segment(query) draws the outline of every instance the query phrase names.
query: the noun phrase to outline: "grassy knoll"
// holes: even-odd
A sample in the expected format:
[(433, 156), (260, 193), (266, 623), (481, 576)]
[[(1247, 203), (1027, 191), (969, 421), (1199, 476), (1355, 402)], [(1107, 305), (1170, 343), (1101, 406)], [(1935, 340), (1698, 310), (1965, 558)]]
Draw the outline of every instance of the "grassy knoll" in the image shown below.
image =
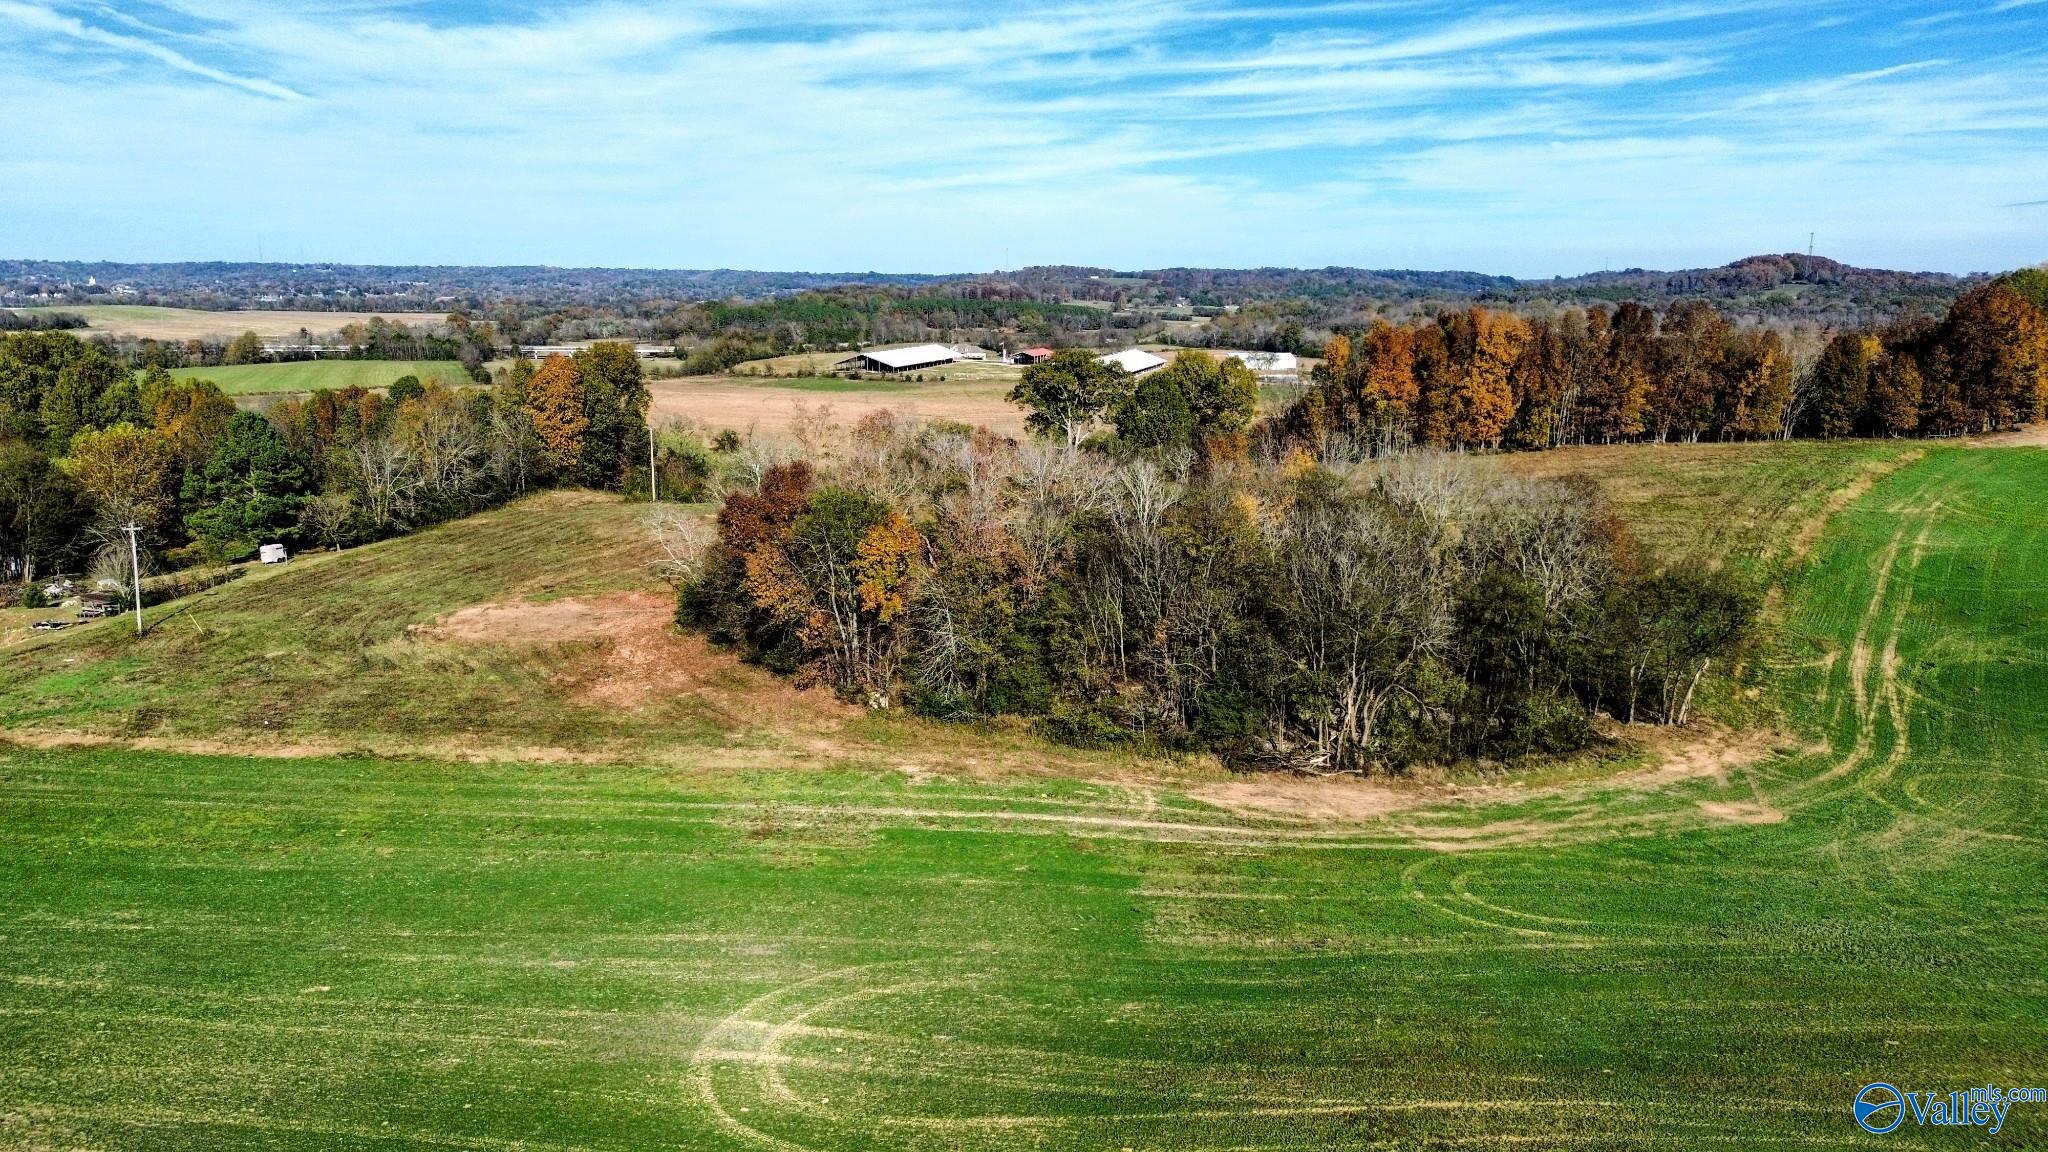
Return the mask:
[(226, 366), (178, 370), (176, 377), (213, 380), (228, 395), (299, 392), (350, 387), (384, 388), (402, 376), (414, 375), (423, 381), (436, 377), (449, 386), (467, 385), (471, 380), (461, 364), (451, 361), (385, 361), (321, 360), (280, 363)]
[[(258, 569), (243, 582), (153, 610), (151, 632), (139, 644), (113, 621), (13, 645), (0, 676), (0, 713), (9, 725), (104, 734), (198, 738), (232, 732), (391, 750), (428, 737), (502, 747), (536, 744), (590, 746), (618, 727), (595, 697), (582, 709), (564, 697), (578, 668), (597, 675), (604, 619), (579, 632), (557, 619), (518, 614), (521, 605), (650, 590), (653, 548), (643, 509), (583, 493), (551, 493), (450, 525), (340, 554), (303, 554), (288, 566)], [(421, 627), (464, 606), (504, 605), (504, 613), (458, 635), (421, 634)], [(649, 722), (677, 740), (704, 733), (691, 710), (653, 699)]]
[[(365, 757), (262, 759), (104, 749), (0, 752), (0, 1147), (861, 1149), (1858, 1146), (1849, 1096), (1872, 1078), (1915, 1089), (2048, 1082), (2048, 660), (2048, 451), (1942, 447), (1879, 474), (1786, 457), (1851, 486), (1790, 583), (1766, 683), (1796, 730), (1779, 756), (1553, 786), (1482, 785), (1443, 803), (1343, 821), (1255, 815), (1200, 803), (1195, 773), (1162, 766), (1151, 779), (1077, 765), (1074, 780), (897, 772), (894, 759), (853, 757), (792, 774), (771, 759), (721, 772), (614, 762), (475, 764)], [(377, 721), (320, 677), (391, 677), (394, 628), (428, 619), (460, 632), (458, 603), (615, 595), (638, 578), (580, 538), (630, 540), (628, 510), (602, 501), (554, 497), (355, 554), (372, 558), (439, 538), (411, 578), (338, 556), (219, 590), (253, 599), (205, 624), (241, 645), (361, 636), (362, 663), (301, 674), (302, 726)], [(191, 683), (149, 664), (206, 658), (170, 628), (140, 646), (78, 635), (5, 661), (0, 706), (16, 726)], [(1903, 1127), (1889, 1147), (2038, 1147), (2048, 1142), (2048, 1108), (2017, 1106), (2000, 1138)], [(1752, 480), (1712, 482), (1779, 513), (1758, 556), (1798, 547), (1806, 508), (1826, 509), (1827, 490), (1778, 502)], [(428, 721), (425, 671), (384, 693), (387, 708)], [(329, 585), (292, 615), (260, 598), (316, 577)], [(719, 762), (722, 734), (680, 737), (682, 764)], [(217, 693), (271, 692), (251, 670)], [(464, 686), (480, 673), (450, 658), (445, 679)], [(523, 586), (499, 552), (533, 558)]]

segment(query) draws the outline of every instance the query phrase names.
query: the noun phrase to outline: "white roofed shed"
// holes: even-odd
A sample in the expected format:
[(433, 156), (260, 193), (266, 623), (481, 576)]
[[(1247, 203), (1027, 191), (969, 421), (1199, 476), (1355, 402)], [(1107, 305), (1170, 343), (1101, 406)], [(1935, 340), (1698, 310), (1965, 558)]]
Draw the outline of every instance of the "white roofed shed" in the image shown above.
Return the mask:
[(1098, 362), (1116, 365), (1131, 375), (1138, 376), (1157, 369), (1168, 363), (1165, 359), (1154, 354), (1135, 347), (1112, 354), (1098, 357)]

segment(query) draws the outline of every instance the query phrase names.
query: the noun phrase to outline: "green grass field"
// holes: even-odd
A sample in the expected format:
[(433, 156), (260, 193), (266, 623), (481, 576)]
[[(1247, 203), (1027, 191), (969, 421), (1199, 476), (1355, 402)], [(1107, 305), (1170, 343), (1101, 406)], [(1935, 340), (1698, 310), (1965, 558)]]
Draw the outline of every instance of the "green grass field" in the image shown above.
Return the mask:
[(351, 387), (383, 388), (404, 375), (413, 375), (424, 381), (434, 377), (451, 386), (466, 386), (471, 380), (461, 364), (451, 361), (383, 361), (321, 360), (266, 364), (240, 365), (180, 370), (174, 374), (178, 379), (205, 379), (214, 381), (228, 395), (300, 392)]
[[(258, 574), (175, 607), (139, 645), (106, 628), (9, 649), (0, 674), (0, 721), (23, 735), (0, 768), (0, 1148), (1317, 1149), (1331, 1147), (2042, 1147), (2048, 1106), (2015, 1106), (2000, 1137), (1906, 1127), (1879, 1142), (1851, 1124), (1850, 1095), (1869, 1079), (1917, 1089), (2048, 1083), (2048, 458), (2043, 450), (1943, 447), (1892, 457), (1870, 453), (1730, 453), (1661, 471), (1650, 449), (1587, 456), (1611, 489), (1727, 492), (1726, 515), (1757, 518), (1729, 555), (1790, 573), (1769, 658), (1746, 676), (1783, 715), (1772, 757), (1464, 782), (1417, 805), (1335, 819), (1223, 806), (1211, 768), (1077, 756), (1042, 768), (1027, 737), (851, 718), (731, 667), (673, 692), (727, 704), (686, 728), (659, 707), (586, 700), (583, 660), (641, 640), (548, 640), (543, 613), (498, 632), (460, 605), (593, 603), (640, 590), (632, 509), (592, 498), (546, 497), (416, 537)], [(62, 746), (64, 731), (258, 747), (274, 727), (293, 757)], [(534, 755), (455, 764), (440, 743), (503, 725)], [(345, 723), (374, 751), (410, 738), (414, 755), (311, 755)]]

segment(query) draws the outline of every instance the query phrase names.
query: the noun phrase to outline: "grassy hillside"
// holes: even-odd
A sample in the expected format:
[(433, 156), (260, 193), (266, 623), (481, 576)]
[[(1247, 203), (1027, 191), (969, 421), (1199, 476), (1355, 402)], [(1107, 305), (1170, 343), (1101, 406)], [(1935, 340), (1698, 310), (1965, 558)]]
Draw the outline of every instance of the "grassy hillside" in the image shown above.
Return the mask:
[[(259, 569), (243, 581), (153, 612), (150, 634), (140, 642), (112, 622), (48, 636), (12, 648), (0, 677), (0, 715), (10, 726), (133, 736), (201, 738), (236, 732), (278, 740), (395, 751), (417, 741), (504, 748), (540, 745), (594, 751), (620, 727), (596, 697), (580, 708), (574, 687), (606, 672), (606, 632), (622, 618), (667, 622), (671, 601), (655, 597), (650, 565), (657, 555), (641, 509), (587, 493), (551, 493), (453, 524), (341, 554), (303, 554), (287, 566)], [(648, 724), (670, 740), (709, 739), (713, 730), (700, 710), (650, 692)], [(496, 613), (444, 632), (431, 628), (437, 618), (475, 606), (495, 606)], [(592, 606), (580, 616), (543, 610), (564, 600)]]
[[(356, 757), (281, 759), (16, 747), (0, 765), (0, 1147), (898, 1148), (1777, 1147), (1860, 1144), (1848, 1102), (1869, 1079), (1921, 1090), (2048, 1080), (2048, 917), (2037, 888), (2048, 871), (2047, 451), (1942, 447), (1907, 460), (1785, 458), (1816, 490), (1738, 456), (1749, 477), (1660, 480), (1635, 456), (1608, 466), (1608, 482), (1707, 484), (1764, 518), (1756, 557), (1802, 554), (1809, 512), (1841, 506), (1794, 572), (1781, 611), (1788, 630), (1764, 676), (1795, 730), (1776, 756), (1696, 755), (1654, 772), (1404, 796), (1331, 785), (1315, 794), (1381, 802), (1340, 819), (1226, 805), (1232, 789), (1166, 766), (1149, 776), (1076, 762), (1082, 780), (976, 779), (957, 744), (938, 775), (875, 756), (809, 772), (703, 770), (733, 731), (681, 735), (673, 766), (545, 761), (482, 765)], [(8, 656), (0, 700), (10, 724), (121, 715), (152, 700), (182, 732), (180, 693), (210, 679), (242, 702), (207, 705), (230, 728), (272, 711), (306, 734), (333, 724), (522, 724), (510, 710), (435, 716), (433, 664), (396, 646), (412, 623), (446, 637), (502, 635), (503, 620), (458, 606), (603, 598), (634, 590), (631, 508), (558, 495), (407, 540), (254, 578), (136, 648), (99, 633)], [(494, 656), (438, 664), (458, 694), (495, 678), (533, 707), (575, 693)], [(2048, 1143), (2048, 1109), (2019, 1105), (1999, 1138), (1938, 1139), (1908, 1122), (1897, 1147)], [(288, 691), (208, 656), (204, 638), (279, 662)], [(634, 728), (629, 707), (593, 723)]]
[(590, 493), (552, 492), (420, 533), (337, 554), (303, 553), (286, 566), (256, 568), (244, 580), (150, 611), (150, 633), (137, 642), (125, 617), (54, 633), (28, 633), (26, 620), (58, 612), (0, 611), (0, 728), (64, 737), (89, 736), (305, 753), (361, 751), (467, 758), (488, 755), (550, 760), (622, 757), (681, 765), (830, 764), (907, 754), (940, 761), (970, 747), (969, 757), (1070, 762), (1077, 756), (1021, 737), (981, 735), (863, 714), (746, 665), (672, 629), (674, 595), (655, 577), (658, 546), (645, 507)]
[(229, 395), (310, 391), (351, 387), (384, 388), (402, 376), (414, 375), (423, 381), (436, 377), (449, 386), (467, 385), (471, 380), (462, 365), (453, 361), (384, 361), (324, 360), (265, 364), (225, 366), (179, 370), (174, 374), (181, 379), (210, 379)]
[(1924, 454), (1925, 446), (1916, 442), (1848, 440), (1605, 446), (1503, 456), (1503, 465), (1519, 474), (1554, 477), (1577, 473), (1596, 480), (1635, 539), (1656, 558), (1669, 562), (1731, 563), (1768, 578), (1783, 575), (1783, 565), (1810, 552), (1829, 516), (1892, 470)]

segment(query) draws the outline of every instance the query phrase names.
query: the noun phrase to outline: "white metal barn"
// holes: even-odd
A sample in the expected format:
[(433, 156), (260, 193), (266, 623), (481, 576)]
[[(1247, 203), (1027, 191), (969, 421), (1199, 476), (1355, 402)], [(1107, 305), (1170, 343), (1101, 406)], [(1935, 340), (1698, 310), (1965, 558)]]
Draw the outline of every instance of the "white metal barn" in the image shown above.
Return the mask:
[(961, 358), (953, 348), (935, 344), (925, 344), (908, 347), (865, 351), (840, 362), (837, 366), (841, 368), (893, 373), (911, 372), (953, 363)]
[(952, 346), (952, 350), (959, 359), (966, 361), (986, 361), (991, 356), (987, 349), (972, 344), (962, 344)]
[(1109, 355), (1098, 357), (1098, 362), (1116, 365), (1132, 376), (1142, 375), (1163, 366), (1168, 362), (1163, 358), (1135, 347)]

